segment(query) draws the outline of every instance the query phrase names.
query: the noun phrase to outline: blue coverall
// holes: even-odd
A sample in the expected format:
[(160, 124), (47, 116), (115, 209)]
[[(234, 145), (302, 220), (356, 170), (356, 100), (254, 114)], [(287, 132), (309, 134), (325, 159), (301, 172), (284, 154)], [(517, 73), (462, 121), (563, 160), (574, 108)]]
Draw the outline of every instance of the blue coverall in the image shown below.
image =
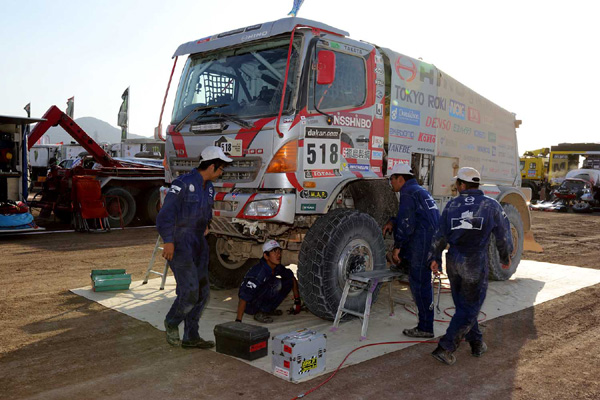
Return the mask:
[(283, 301), (288, 295), (293, 288), (294, 276), (292, 271), (279, 264), (272, 270), (263, 257), (259, 263), (251, 268), (246, 274), (239, 288), (239, 297), (247, 302), (245, 312), (250, 315), (255, 315), (258, 311), (268, 313), (274, 311)]
[(488, 244), (492, 232), (495, 236), (501, 263), (507, 265), (513, 248), (509, 221), (502, 207), (496, 200), (484, 195), (482, 191), (477, 189), (470, 189), (463, 192), (447, 204), (442, 214), (439, 229), (435, 236), (429, 258), (441, 265), (441, 255), (447, 244), (451, 244), (446, 256), (446, 268), (451, 286), (451, 291), (455, 307), (455, 313), (445, 334), (439, 342), (440, 347), (454, 353), (463, 338), (470, 342), (483, 340), (477, 320), (481, 307), (485, 299), (488, 285)]
[(410, 266), (409, 279), (410, 288), (417, 307), (419, 321), (417, 327), (421, 331), (433, 333), (433, 310), (429, 309), (432, 299), (431, 271), (427, 262), (427, 256), (435, 233), (439, 224), (439, 210), (434, 200), (427, 190), (418, 185), (417, 181), (413, 178), (406, 181), (400, 190), (399, 208), (394, 223), (394, 234), (395, 248), (400, 248), (400, 258)]
[(211, 182), (205, 182), (196, 168), (190, 172), (179, 177), (173, 181), (158, 215), (156, 223), (158, 232), (165, 243), (174, 243), (174, 255), (169, 264), (177, 283), (176, 290), (177, 296), (166, 317), (167, 323), (171, 326), (178, 326), (181, 322), (185, 321), (183, 341), (193, 341), (199, 338), (199, 320), (201, 313), (207, 302), (210, 288), (208, 272), (209, 248), (204, 233), (212, 217), (212, 208), (214, 200), (214, 189)]

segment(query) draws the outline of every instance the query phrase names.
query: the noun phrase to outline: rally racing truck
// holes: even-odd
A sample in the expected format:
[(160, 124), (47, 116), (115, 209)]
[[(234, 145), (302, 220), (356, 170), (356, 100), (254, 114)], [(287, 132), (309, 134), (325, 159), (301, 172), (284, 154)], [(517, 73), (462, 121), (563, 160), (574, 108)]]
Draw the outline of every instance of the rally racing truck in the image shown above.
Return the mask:
[[(516, 134), (519, 122), (514, 115), (481, 96), (430, 64), (366, 42), (351, 40), (348, 33), (322, 23), (299, 18), (288, 18), (229, 31), (180, 45), (173, 57), (188, 56), (178, 87), (170, 125), (166, 133), (166, 182), (197, 167), (202, 148), (217, 144), (234, 160), (215, 184), (214, 214), (209, 233), (211, 282), (224, 288), (238, 285), (246, 271), (262, 256), (261, 244), (268, 239), (277, 239), (283, 246), (283, 263), (296, 263), (301, 294), (310, 311), (321, 317), (333, 320), (348, 273), (386, 268), (386, 245), (380, 227), (397, 212), (398, 199), (389, 186), (387, 175), (395, 163), (410, 163), (420, 184), (429, 189), (440, 209), (457, 193), (451, 179), (460, 167), (471, 166), (482, 172), (483, 192), (501, 202), (510, 220), (514, 245), (510, 270), (502, 270), (494, 244), (490, 244), (492, 279), (506, 280), (514, 273), (520, 261), (525, 235), (532, 229), (526, 195), (522, 192)], [(365, 305), (364, 292), (351, 292), (346, 306), (361, 310)]]

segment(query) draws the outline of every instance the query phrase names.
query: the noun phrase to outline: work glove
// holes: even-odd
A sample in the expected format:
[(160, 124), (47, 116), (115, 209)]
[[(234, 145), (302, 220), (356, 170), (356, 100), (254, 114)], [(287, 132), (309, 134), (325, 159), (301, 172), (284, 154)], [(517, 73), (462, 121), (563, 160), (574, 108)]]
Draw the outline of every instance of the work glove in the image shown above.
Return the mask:
[(288, 310), (288, 314), (295, 315), (299, 314), (302, 310), (302, 303), (301, 298), (298, 297), (294, 299), (294, 305)]

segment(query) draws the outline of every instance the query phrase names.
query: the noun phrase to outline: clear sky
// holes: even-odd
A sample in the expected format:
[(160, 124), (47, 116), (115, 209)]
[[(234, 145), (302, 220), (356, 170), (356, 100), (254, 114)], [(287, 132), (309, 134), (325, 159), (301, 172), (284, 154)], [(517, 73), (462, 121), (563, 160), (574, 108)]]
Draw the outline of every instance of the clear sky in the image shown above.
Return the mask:
[[(600, 142), (597, 117), (600, 106), (599, 50), (600, 26), (595, 2), (587, 0), (557, 1), (520, 0), (488, 1), (477, 0), (377, 1), (306, 0), (297, 16), (319, 21), (350, 32), (351, 38), (370, 42), (431, 63), (480, 94), (517, 115), (524, 122), (518, 130), (519, 152), (569, 142)], [(33, 117), (40, 117), (53, 103), (65, 110), (68, 97), (75, 96), (75, 117), (93, 116), (116, 126), (121, 93), (130, 86), (130, 132), (150, 137), (156, 125), (173, 61), (171, 57), (179, 44), (236, 28), (286, 17), (293, 5), (293, 0), (195, 0), (0, 0), (0, 115), (26, 115), (22, 108), (31, 101)], [(162, 122), (165, 128), (170, 117), (173, 99), (170, 95)], [(180, 71), (178, 67), (170, 93), (175, 91)]]

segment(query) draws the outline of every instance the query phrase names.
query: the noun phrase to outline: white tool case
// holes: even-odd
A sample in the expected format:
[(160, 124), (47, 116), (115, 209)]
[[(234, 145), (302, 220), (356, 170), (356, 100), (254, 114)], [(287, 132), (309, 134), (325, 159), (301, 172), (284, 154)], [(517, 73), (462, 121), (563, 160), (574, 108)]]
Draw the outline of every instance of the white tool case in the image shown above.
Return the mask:
[(326, 336), (327, 335), (306, 329), (301, 330), (292, 332), (272, 337), (272, 370), (273, 374), (289, 381), (298, 381), (314, 375), (318, 374), (324, 370), (326, 365)]

